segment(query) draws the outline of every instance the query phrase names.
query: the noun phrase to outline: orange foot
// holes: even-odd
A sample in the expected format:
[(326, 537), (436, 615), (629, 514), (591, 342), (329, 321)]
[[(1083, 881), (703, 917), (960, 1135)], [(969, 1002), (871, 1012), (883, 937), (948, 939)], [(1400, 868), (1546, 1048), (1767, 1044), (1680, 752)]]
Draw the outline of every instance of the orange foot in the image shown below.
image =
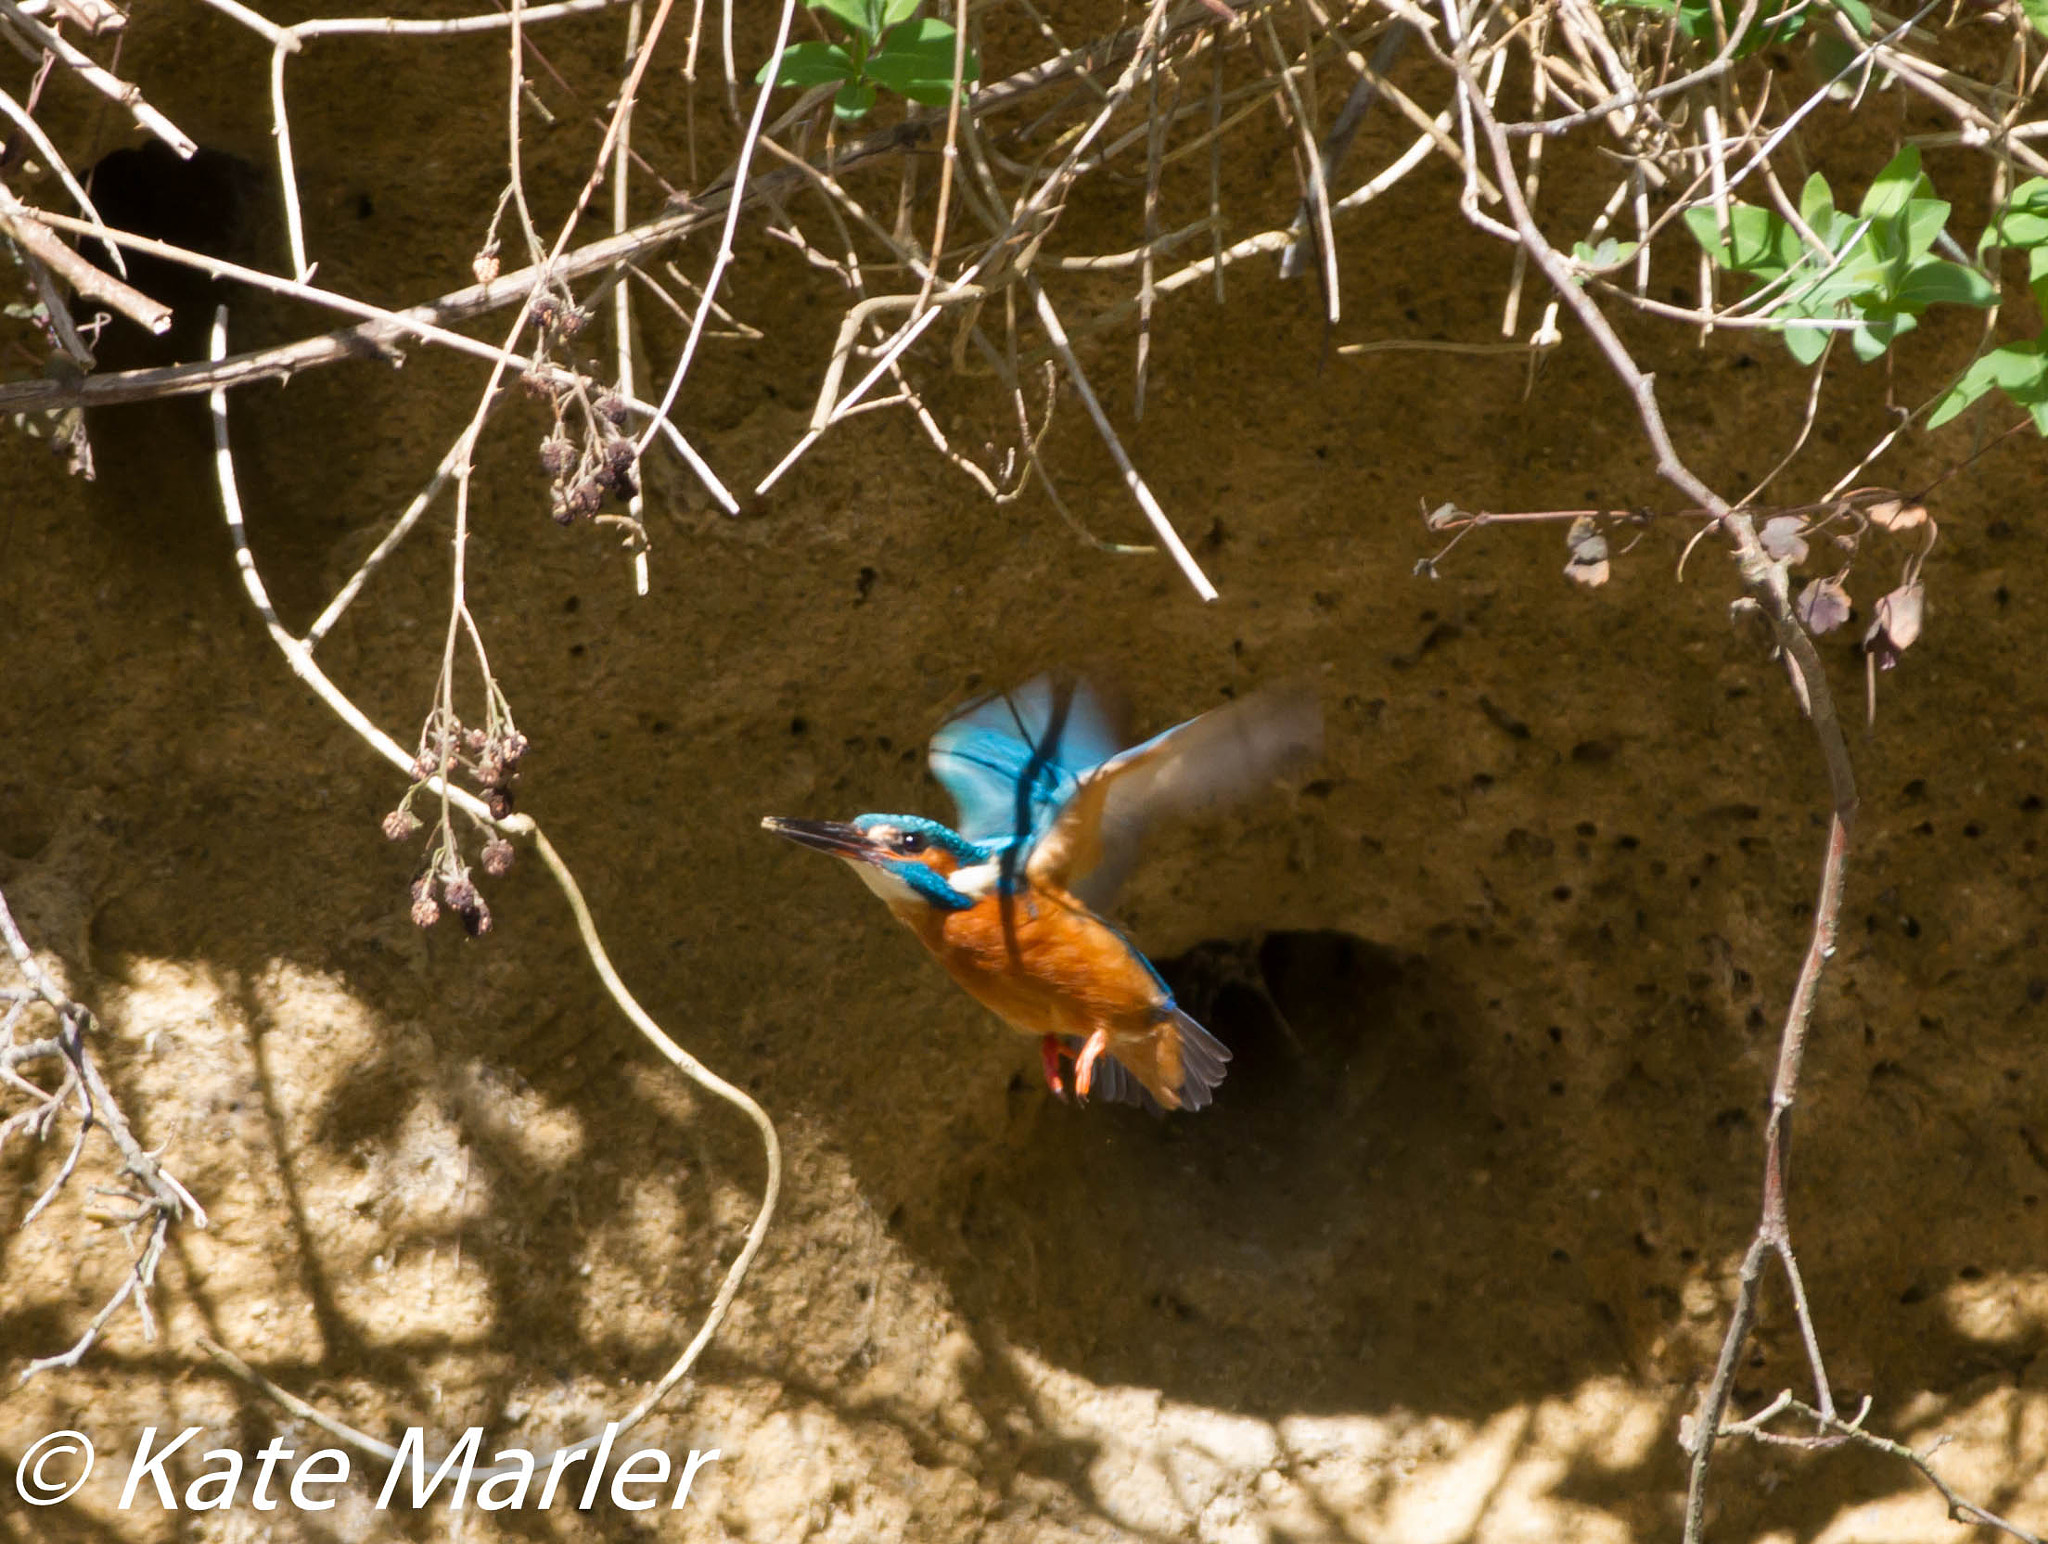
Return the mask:
[(1093, 1069), (1098, 1058), (1107, 1048), (1107, 1031), (1099, 1028), (1090, 1034), (1076, 1060), (1076, 1067), (1074, 1080), (1076, 1093), (1083, 1099), (1088, 1097), (1092, 1085)]
[(1066, 1098), (1066, 1090), (1059, 1068), (1059, 1060), (1062, 1047), (1059, 1039), (1056, 1035), (1048, 1033), (1043, 1036), (1041, 1042), (1041, 1055), (1044, 1074), (1047, 1085), (1051, 1092), (1062, 1099)]

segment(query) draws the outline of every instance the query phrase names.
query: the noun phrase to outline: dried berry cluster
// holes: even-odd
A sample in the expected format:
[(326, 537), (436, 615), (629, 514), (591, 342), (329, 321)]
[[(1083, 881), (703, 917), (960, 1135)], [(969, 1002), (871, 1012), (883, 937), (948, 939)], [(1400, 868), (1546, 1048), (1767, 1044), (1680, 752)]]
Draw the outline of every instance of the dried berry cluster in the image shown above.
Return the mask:
[[(410, 806), (432, 778), (463, 775), (475, 781), (493, 817), (502, 820), (512, 815), (519, 764), (529, 745), (528, 738), (508, 724), (492, 730), (470, 728), (436, 713), (422, 737), (422, 745), (411, 769), (416, 780), (399, 807), (385, 816), (381, 826), (386, 837), (396, 842), (416, 836), (426, 825)], [(443, 903), (456, 913), (469, 936), (477, 937), (492, 927), (491, 913), (460, 857), (445, 808), (426, 860), (411, 886), (411, 918), (419, 927), (431, 927), (439, 920)], [(485, 874), (502, 877), (512, 865), (516, 850), (505, 836), (493, 833), (485, 842), (478, 857)]]
[(474, 774), (482, 790), (484, 799), (494, 818), (504, 819), (514, 811), (513, 785), (517, 780), (519, 763), (530, 743), (522, 733), (509, 728), (494, 738), (474, 729), (468, 735), (468, 747), (475, 757)]
[(571, 440), (562, 415), (564, 404), (558, 401), (555, 426), (540, 448), (541, 465), (551, 480), (551, 509), (554, 520), (563, 525), (598, 514), (608, 493), (624, 504), (637, 492), (635, 445), (619, 431), (628, 416), (624, 405), (616, 396), (605, 392), (592, 401), (580, 447)]
[[(475, 781), (494, 819), (505, 819), (515, 808), (513, 786), (517, 779), (519, 764), (530, 743), (524, 734), (507, 725), (495, 731), (463, 727), (458, 721), (430, 726), (411, 770), (420, 784), (433, 777), (461, 772)], [(402, 810), (387, 818), (387, 833), (396, 839), (411, 832), (392, 833), (391, 823)]]
[(574, 304), (573, 300), (542, 292), (534, 298), (530, 307), (530, 315), (538, 326), (552, 339), (566, 342), (575, 338), (586, 328), (591, 318), (589, 312)]
[[(614, 392), (588, 389), (589, 374), (549, 370), (550, 359), (567, 348), (587, 327), (592, 316), (565, 291), (537, 293), (528, 311), (536, 327), (535, 365), (521, 378), (526, 393), (549, 404), (554, 424), (540, 446), (540, 463), (550, 481), (551, 516), (562, 526), (598, 516), (608, 495), (625, 504), (637, 494), (636, 451), (631, 438), (621, 432), (629, 416), (627, 406)], [(579, 432), (569, 428), (571, 416), (582, 420)]]
[(417, 877), (411, 887), (411, 921), (423, 928), (431, 928), (440, 919), (441, 907), (433, 893), (438, 881), (442, 898), (458, 917), (469, 937), (477, 937), (490, 930), (492, 919), (488, 906), (464, 867), (446, 870), (431, 868)]

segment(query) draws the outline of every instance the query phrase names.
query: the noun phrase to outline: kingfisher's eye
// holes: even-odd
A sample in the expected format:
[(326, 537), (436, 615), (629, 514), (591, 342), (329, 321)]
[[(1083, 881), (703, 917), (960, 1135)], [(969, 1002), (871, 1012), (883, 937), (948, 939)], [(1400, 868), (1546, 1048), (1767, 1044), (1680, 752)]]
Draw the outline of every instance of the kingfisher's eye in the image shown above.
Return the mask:
[(897, 844), (900, 851), (913, 854), (924, 851), (928, 844), (928, 839), (924, 834), (917, 832), (904, 832), (898, 837)]

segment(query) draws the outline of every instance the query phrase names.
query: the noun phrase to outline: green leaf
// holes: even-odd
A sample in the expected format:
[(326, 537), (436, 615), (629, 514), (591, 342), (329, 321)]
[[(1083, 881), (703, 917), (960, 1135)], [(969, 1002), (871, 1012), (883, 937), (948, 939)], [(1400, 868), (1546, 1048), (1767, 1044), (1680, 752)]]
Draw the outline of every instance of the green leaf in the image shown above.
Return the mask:
[[(1734, 55), (1740, 59), (1765, 46), (1781, 43), (1804, 31), (1807, 15), (1801, 0), (1761, 0), (1749, 30), (1736, 40)], [(1678, 0), (1678, 28), (1691, 41), (1710, 47), (1716, 46), (1720, 33), (1732, 31), (1742, 12), (1742, 0), (1719, 0), (1719, 25), (1715, 19), (1715, 0)]]
[(1871, 11), (1863, 0), (1829, 0), (1834, 8), (1849, 20), (1859, 36), (1868, 37), (1874, 31)]
[(1773, 212), (1738, 203), (1729, 204), (1729, 241), (1723, 245), (1712, 205), (1700, 205), (1687, 210), (1684, 217), (1689, 230), (1717, 266), (1769, 278), (1781, 274), (1801, 260), (1803, 248), (1793, 227)]
[(956, 33), (950, 22), (926, 16), (891, 27), (881, 45), (885, 49), (920, 48), (928, 44), (941, 43), (950, 53)]
[(1785, 327), (1781, 335), (1789, 352), (1800, 365), (1809, 366), (1817, 362), (1826, 350), (1831, 336), (1831, 330), (1814, 327), (1794, 326)]
[(1774, 212), (1737, 204), (1730, 207), (1731, 265), (1740, 271), (1752, 272), (1769, 277), (1786, 271), (1804, 259), (1805, 249), (1791, 225)]
[[(950, 24), (927, 18), (905, 23), (886, 34), (881, 48), (868, 59), (865, 73), (871, 79), (914, 101), (940, 107), (951, 102), (955, 88), (954, 70), (955, 30)], [(979, 79), (979, 61), (971, 49), (965, 55), (963, 83)]]
[(876, 99), (876, 89), (872, 83), (850, 80), (840, 88), (834, 99), (834, 112), (836, 117), (845, 120), (859, 119), (872, 109)]
[(1917, 318), (1910, 313), (1895, 311), (1888, 307), (1875, 307), (1861, 318), (1861, 325), (1849, 330), (1851, 345), (1859, 360), (1867, 364), (1882, 356), (1897, 336), (1918, 326)]
[[(2020, 11), (2037, 32), (2048, 35), (2048, 0), (2020, 0)], [(2048, 433), (2048, 429), (2044, 429), (2043, 433)]]
[(1945, 227), (1951, 207), (1946, 201), (1928, 198), (1909, 199), (1903, 214), (1904, 243), (1907, 254), (1914, 259), (1924, 256)]
[(1999, 303), (1998, 289), (1983, 274), (1957, 263), (1936, 259), (1924, 259), (1909, 269), (1893, 294), (1894, 301), (1903, 308), (1917, 312), (1932, 304), (1958, 304), (1993, 310)]
[(834, 17), (851, 33), (864, 37), (871, 42), (879, 33), (877, 0), (807, 0), (810, 8), (822, 11)]
[[(789, 46), (782, 56), (774, 83), (779, 86), (807, 87), (852, 78), (856, 72), (852, 57), (839, 45), (815, 41), (806, 41)], [(765, 64), (755, 77), (757, 82), (765, 83), (771, 66)]]
[(881, 30), (887, 31), (910, 19), (917, 7), (919, 0), (879, 0)]
[[(1765, 0), (1764, 6), (1760, 7), (1758, 20), (1753, 31), (1744, 37), (1737, 53), (1746, 54), (1764, 46), (1782, 43), (1803, 32), (1808, 19), (1805, 9), (1789, 0), (1785, 3), (1773, 5), (1770, 0)], [(1731, 5), (1731, 25), (1734, 16), (1739, 16), (1740, 5)]]
[(1619, 240), (1612, 236), (1606, 236), (1596, 247), (1583, 241), (1575, 243), (1572, 254), (1575, 260), (1591, 269), (1606, 269), (1619, 265), (1634, 256), (1639, 246), (1639, 242)]
[(2004, 206), (2008, 210), (2023, 210), (2038, 213), (2048, 213), (2048, 178), (2034, 177), (2021, 183), (2009, 194)]
[(1823, 174), (1816, 172), (1811, 174), (1802, 188), (1799, 207), (1801, 218), (1824, 240), (1828, 239), (1834, 224), (1836, 211), (1830, 186)]
[(2041, 338), (2007, 344), (1986, 355), (1977, 363), (1990, 365), (1992, 383), (2010, 394), (2032, 394), (2048, 386), (2048, 351)]
[(2048, 244), (2048, 215), (2030, 210), (2004, 211), (1987, 231), (1983, 247), (2037, 248)]
[(1810, 44), (1812, 68), (1825, 84), (1826, 95), (1835, 100), (1848, 100), (1856, 94), (1862, 77), (1854, 68), (1865, 56), (1838, 33), (1830, 31), (1817, 34)]
[(1877, 174), (1858, 211), (1866, 218), (1883, 219), (1899, 214), (1915, 196), (1932, 194), (1932, 187), (1921, 174), (1919, 150), (1908, 144)]
[[(946, 59), (946, 73), (950, 78), (956, 31), (950, 23), (932, 18), (919, 18), (892, 28), (883, 39), (880, 50), (891, 53), (941, 55)], [(966, 52), (971, 59), (974, 55), (971, 49)]]
[(2032, 177), (2015, 188), (1995, 215), (1979, 244), (1979, 252), (1995, 247), (2036, 248), (2048, 243), (2048, 179)]
[(2031, 398), (2029, 406), (2048, 398), (2048, 357), (2043, 357), (2041, 340), (2032, 340), (2003, 346), (1978, 358), (1938, 401), (1926, 424), (1930, 430), (1952, 420), (1995, 386), (2016, 400)]
[(1882, 303), (1887, 293), (1884, 270), (1867, 263), (1844, 263), (1830, 272), (1791, 286), (1782, 300), (1770, 309), (1774, 314), (1837, 317), (1845, 311), (1858, 312), (1869, 304)]
[(949, 75), (943, 79), (930, 79), (910, 82), (897, 89), (908, 99), (927, 106), (946, 107), (952, 102), (955, 92), (954, 83)]
[(2042, 376), (2023, 385), (2005, 389), (2007, 395), (2015, 404), (2031, 409), (2048, 402), (2048, 372), (2044, 372)]
[(1697, 205), (1684, 211), (1683, 222), (1701, 248), (1717, 267), (1730, 267), (1730, 253), (1722, 241), (1715, 210), (1710, 205)]

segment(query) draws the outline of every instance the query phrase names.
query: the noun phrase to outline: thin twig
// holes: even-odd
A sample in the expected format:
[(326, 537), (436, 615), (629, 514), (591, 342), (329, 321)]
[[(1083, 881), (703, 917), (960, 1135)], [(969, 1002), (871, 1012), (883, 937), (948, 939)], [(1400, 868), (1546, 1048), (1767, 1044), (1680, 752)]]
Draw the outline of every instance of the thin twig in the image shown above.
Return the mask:
[(0, 91), (0, 110), (21, 129), (47, 166), (53, 170), (67, 192), (88, 220), (96, 237), (100, 237), (117, 273), (125, 279), (127, 271), (124, 259), (118, 247), (104, 240), (105, 226), (93, 202), (70, 168), (65, 159), (27, 110), (4, 91)]
[[(437, 774), (424, 781), (444, 800), (494, 830), (531, 841), (568, 902), (587, 955), (608, 995), (650, 1044), (697, 1085), (741, 1111), (754, 1125), (763, 1145), (766, 1173), (760, 1207), (699, 1329), (675, 1363), (617, 1424), (621, 1431), (641, 1420), (685, 1377), (725, 1317), (773, 1219), (781, 1182), (781, 1151), (773, 1121), (750, 1095), (713, 1073), (664, 1032), (633, 997), (611, 963), (574, 875), (531, 815), (518, 814), (499, 820), (484, 803)], [(241, 508), (228, 436), (226, 390), (218, 387), (210, 395), (216, 471), (223, 512), (239, 570), (251, 602), (294, 674), (314, 691), (371, 748), (412, 779), (414, 759), (369, 719), (314, 661), (309, 649), (280, 623), (255, 562)], [(211, 352), (218, 358), (225, 350), (226, 313), (216, 313)], [(578, 1451), (601, 1439), (595, 1436), (573, 1446)]]
[(0, 894), (0, 938), (33, 994), (56, 1013), (62, 1029), (54, 1044), (69, 1066), (65, 1084), (24, 1122), (37, 1137), (44, 1135), (66, 1096), (76, 1093), (81, 1109), (76, 1137), (55, 1178), (21, 1220), (24, 1228), (35, 1219), (74, 1175), (89, 1132), (96, 1127), (105, 1132), (122, 1161), (122, 1171), (140, 1182), (148, 1196), (134, 1198), (142, 1208), (129, 1221), (151, 1221), (150, 1236), (118, 1288), (99, 1310), (76, 1341), (64, 1352), (30, 1361), (18, 1377), (23, 1383), (43, 1371), (77, 1366), (98, 1339), (106, 1324), (124, 1304), (134, 1301), (145, 1339), (154, 1339), (156, 1325), (147, 1298), (171, 1223), (184, 1219), (203, 1229), (209, 1224), (206, 1213), (189, 1191), (137, 1142), (114, 1095), (97, 1068), (89, 1041), (98, 1026), (94, 1014), (66, 994), (36, 959), (11, 912), (4, 894)]
[(84, 298), (103, 302), (155, 335), (162, 335), (172, 327), (172, 310), (92, 264), (63, 242), (0, 182), (0, 233), (15, 239), (33, 257), (63, 277)]
[[(783, 0), (776, 36), (731, 180), (733, 196), (729, 199), (719, 241), (708, 276), (703, 285), (703, 297), (657, 409), (657, 421), (666, 422), (691, 367), (723, 275), (732, 260), (738, 219), (745, 206), (745, 194), (751, 162), (761, 137), (761, 126), (772, 91), (776, 70), (786, 48), (790, 26), (796, 8), (795, 0)], [(636, 455), (644, 452), (655, 431), (650, 425), (635, 445)]]
[[(1168, 0), (1154, 0), (1128, 65), (1104, 104), (1074, 138), (1060, 166), (1018, 205), (1005, 229), (988, 244), (982, 255), (948, 285), (953, 290), (982, 281), (983, 274), (1010, 253), (1010, 243), (1042, 215), (1068, 183), (1075, 168), (1118, 109), (1130, 97), (1141, 74), (1157, 53)], [(875, 366), (841, 398), (840, 414), (855, 404), (887, 374), (893, 362), (919, 338), (940, 312), (931, 306), (913, 317), (887, 346)], [(756, 493), (765, 494), (823, 434), (821, 429), (808, 430), (756, 486)]]
[[(415, 332), (412, 323), (443, 328), (523, 301), (539, 284), (572, 282), (673, 243), (726, 218), (734, 185), (729, 177), (686, 204), (626, 232), (553, 255), (549, 262), (495, 277), (402, 310), (362, 307), (357, 312), (380, 318), (360, 326), (224, 359), (90, 376), (81, 382), (46, 380), (0, 383), (0, 410), (103, 405), (230, 389), (348, 360), (385, 355), (392, 344)], [(1144, 42), (1149, 28), (1137, 28), (980, 88), (971, 99), (974, 117), (986, 118), (1063, 83), (1082, 70), (1130, 58)], [(921, 137), (916, 125), (886, 128), (838, 150), (834, 162), (838, 169), (904, 151)], [(209, 273), (276, 285), (285, 283), (199, 255), (129, 237), (127, 246), (164, 255)], [(786, 195), (799, 179), (794, 171), (749, 179), (740, 202), (748, 209)], [(1213, 23), (1188, 17), (1163, 28), (1167, 38)], [(32, 210), (37, 219), (58, 229), (75, 229), (56, 214)]]
[(1218, 593), (1183, 542), (1147, 484), (1130, 459), (1103, 410), (1067, 340), (1056, 313), (1042, 287), (1035, 280), (1026, 281), (1037, 314), (1074, 387), (1119, 468), (1124, 483), (1148, 519), (1160, 541), (1203, 601), (1215, 600)]
[(29, 16), (14, 0), (0, 0), (0, 16), (36, 45), (50, 52), (85, 82), (128, 111), (137, 124), (167, 144), (181, 159), (190, 159), (196, 152), (197, 144), (165, 116), (146, 101), (138, 89), (99, 66), (60, 33)]
[[(1513, 175), (1508, 142), (1472, 72), (1469, 34), (1459, 38), (1455, 57), (1445, 57), (1432, 40), (1427, 46), (1454, 70), (1475, 131), (1489, 143), (1518, 239), (1589, 334), (1630, 393), (1657, 460), (1658, 473), (1707, 510), (1733, 547), (1744, 588), (1772, 624), (1775, 636), (1798, 672), (1806, 706), (1829, 776), (1833, 805), (1821, 884), (1808, 948), (1787, 1011), (1767, 1128), (1763, 1211), (1741, 1273), (1738, 1298), (1717, 1368), (1692, 1422), (1685, 1538), (1694, 1544), (1704, 1523), (1706, 1477), (1739, 1357), (1753, 1319), (1765, 1253), (1775, 1254), (1788, 1268), (1822, 1410), (1832, 1411), (1832, 1399), (1794, 1262), (1786, 1205), (1789, 1125), (1819, 977), (1834, 949), (1849, 840), (1857, 799), (1847, 745), (1819, 657), (1793, 610), (1785, 571), (1763, 550), (1750, 515), (1721, 499), (1680, 460), (1664, 423), (1653, 380), (1641, 370), (1612, 326), (1535, 223)], [(1456, 38), (1460, 31), (1452, 0), (1444, 0), (1447, 24)]]
[[(1931, 1465), (1935, 1448), (1917, 1449), (1868, 1431), (1862, 1424), (1869, 1411), (1869, 1400), (1854, 1421), (1845, 1421), (1832, 1410), (1818, 1409), (1801, 1401), (1785, 1389), (1763, 1409), (1747, 1419), (1720, 1427), (1721, 1438), (1743, 1436), (1757, 1441), (1804, 1448), (1843, 1440), (1903, 1461), (1917, 1471), (1945, 1500), (1949, 1520), (1962, 1525), (1979, 1525), (1995, 1528), (2026, 1544), (2044, 1544), (2039, 1535), (1962, 1496)], [(1767, 1422), (1785, 1411), (1814, 1422), (1821, 1436), (1787, 1437), (1764, 1430)]]

